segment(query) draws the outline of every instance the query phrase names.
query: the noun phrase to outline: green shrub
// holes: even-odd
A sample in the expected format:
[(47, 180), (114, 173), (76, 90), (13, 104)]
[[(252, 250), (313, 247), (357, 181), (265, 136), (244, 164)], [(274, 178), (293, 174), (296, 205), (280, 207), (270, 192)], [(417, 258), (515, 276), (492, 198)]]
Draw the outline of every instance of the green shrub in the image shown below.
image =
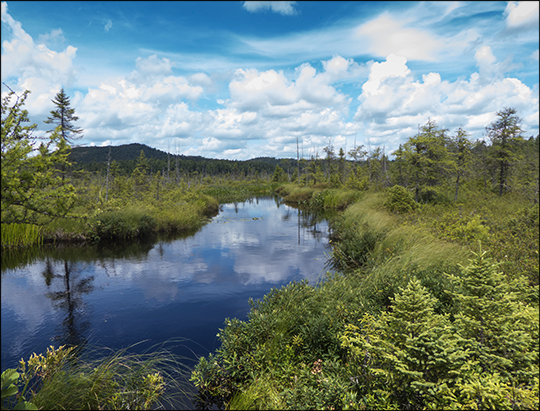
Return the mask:
[(404, 213), (409, 212), (415, 210), (417, 205), (413, 197), (412, 193), (404, 187), (399, 185), (396, 185), (387, 190), (387, 197), (386, 201), (383, 205), (390, 211)]
[(95, 217), (92, 224), (93, 230), (93, 234), (102, 240), (123, 239), (147, 235), (155, 230), (156, 224), (154, 217), (150, 216), (146, 211), (138, 208), (128, 208), (123, 210), (106, 212)]

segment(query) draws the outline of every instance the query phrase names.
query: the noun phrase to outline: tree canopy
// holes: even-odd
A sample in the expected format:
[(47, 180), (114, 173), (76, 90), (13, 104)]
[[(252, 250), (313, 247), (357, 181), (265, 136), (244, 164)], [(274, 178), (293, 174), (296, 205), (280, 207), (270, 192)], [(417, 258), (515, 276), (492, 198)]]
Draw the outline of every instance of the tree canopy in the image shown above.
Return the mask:
[(30, 91), (26, 91), (19, 97), (12, 91), (2, 100), (1, 113), (1, 222), (8, 224), (12, 223), (41, 224), (54, 218), (67, 216), (74, 204), (74, 189), (72, 185), (62, 181), (62, 170), (70, 165), (68, 158), (70, 147), (66, 140), (62, 135), (60, 126), (50, 133), (48, 138), (40, 138), (33, 135), (37, 124), (25, 125), (29, 123), (28, 112), (22, 108)]

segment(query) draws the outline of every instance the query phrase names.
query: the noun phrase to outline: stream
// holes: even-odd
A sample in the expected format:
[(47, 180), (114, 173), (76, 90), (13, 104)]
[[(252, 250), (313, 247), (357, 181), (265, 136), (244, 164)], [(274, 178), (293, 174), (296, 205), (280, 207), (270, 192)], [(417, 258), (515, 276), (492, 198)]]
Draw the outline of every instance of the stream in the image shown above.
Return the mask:
[(16, 368), (21, 358), (27, 359), (32, 352), (45, 353), (48, 346), (68, 344), (108, 347), (114, 350), (134, 346), (133, 350), (141, 352), (168, 340), (183, 339), (172, 350), (175, 354), (193, 359), (193, 365), (199, 356), (206, 356), (219, 347), (220, 342), (216, 335), (227, 318), (246, 319), (249, 308), (248, 298), (260, 299), (274, 287), (278, 288), (294, 280), (306, 279), (313, 285), (323, 278), (326, 272), (325, 264), (330, 250), (327, 217), (302, 211), (284, 204), (278, 196), (255, 198), (246, 202), (221, 205), (221, 211), (196, 233), (182, 237), (160, 237), (124, 243), (63, 247), (52, 247), (26, 252), (3, 251), (1, 277), (1, 369)]

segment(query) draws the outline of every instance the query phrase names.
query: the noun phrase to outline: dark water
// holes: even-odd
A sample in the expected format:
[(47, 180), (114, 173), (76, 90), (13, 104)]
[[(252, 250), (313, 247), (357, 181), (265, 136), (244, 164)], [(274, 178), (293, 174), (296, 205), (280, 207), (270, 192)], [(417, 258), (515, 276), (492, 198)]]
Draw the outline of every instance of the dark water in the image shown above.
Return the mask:
[(1, 369), (15, 368), (22, 357), (26, 359), (33, 352), (44, 353), (49, 345), (73, 344), (106, 347), (114, 349), (127, 348), (138, 342), (145, 342), (131, 349), (143, 351), (151, 346), (173, 339), (187, 339), (173, 350), (176, 354), (194, 359), (217, 349), (220, 343), (216, 335), (227, 317), (245, 319), (249, 310), (248, 298), (260, 299), (273, 287), (279, 287), (292, 281), (306, 279), (313, 284), (323, 277), (326, 270), (324, 266), (329, 252), (327, 222), (321, 217), (303, 212), (281, 203), (279, 199), (267, 197), (241, 203), (224, 205), (218, 216), (192, 236), (173, 239), (162, 238), (141, 242), (42, 250), (30, 255), (15, 256), (8, 253), (2, 254), (1, 291)]

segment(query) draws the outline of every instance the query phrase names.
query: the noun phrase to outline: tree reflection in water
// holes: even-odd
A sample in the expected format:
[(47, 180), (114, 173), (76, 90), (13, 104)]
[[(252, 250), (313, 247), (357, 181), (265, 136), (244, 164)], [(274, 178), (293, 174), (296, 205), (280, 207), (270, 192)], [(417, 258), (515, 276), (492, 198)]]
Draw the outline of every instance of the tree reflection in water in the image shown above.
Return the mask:
[(62, 329), (60, 335), (55, 336), (54, 339), (60, 342), (60, 345), (77, 346), (81, 348), (86, 344), (87, 340), (86, 334), (90, 326), (90, 322), (85, 317), (85, 306), (82, 296), (93, 291), (94, 287), (93, 283), (94, 279), (94, 275), (79, 278), (79, 273), (75, 268), (75, 263), (66, 259), (63, 260), (63, 273), (57, 275), (54, 271), (52, 260), (47, 257), (43, 276), (48, 290), (55, 279), (62, 279), (61, 291), (48, 291), (45, 295), (53, 301), (53, 306), (61, 310), (66, 310), (66, 316), (62, 323)]

